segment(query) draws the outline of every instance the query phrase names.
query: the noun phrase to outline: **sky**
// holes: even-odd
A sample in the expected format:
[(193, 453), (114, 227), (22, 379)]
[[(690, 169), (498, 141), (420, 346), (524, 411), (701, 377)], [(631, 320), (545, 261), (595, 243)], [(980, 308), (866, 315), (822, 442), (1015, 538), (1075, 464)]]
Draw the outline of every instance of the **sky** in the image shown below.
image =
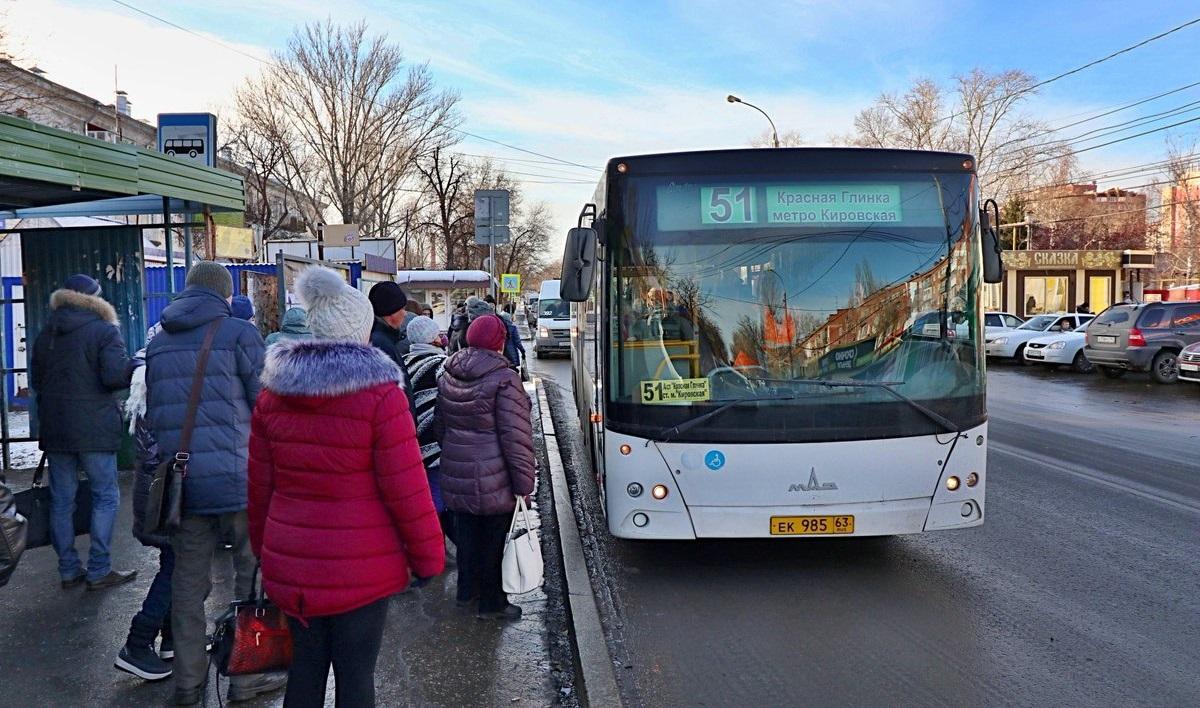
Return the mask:
[[(0, 14), (19, 64), (38, 64), (52, 79), (107, 102), (112, 100), (115, 69), (137, 117), (152, 121), (158, 112), (211, 111), (228, 115), (232, 92), (284, 46), (295, 25), (332, 18), (337, 22), (367, 21), (370, 31), (389, 36), (413, 63), (427, 63), (439, 86), (459, 92), (464, 131), (544, 155), (549, 159), (464, 135), (459, 151), (492, 156), (523, 181), (527, 200), (548, 202), (560, 234), (571, 226), (609, 158), (637, 153), (747, 146), (768, 127), (760, 113), (724, 100), (732, 92), (770, 112), (780, 132), (798, 131), (809, 145), (827, 144), (832, 135), (850, 132), (854, 115), (883, 92), (901, 92), (919, 77), (945, 83), (977, 66), (990, 72), (1017, 68), (1043, 79), (1082, 65), (1200, 16), (1196, 0), (1049, 2), (1042, 0), (847, 0), (739, 3), (693, 0), (583, 2), (494, 0), (485, 3), (393, 0), (206, 0), (202, 2), (130, 0), (126, 3), (188, 29), (173, 28), (111, 0), (0, 0)], [(1044, 87), (1024, 107), (1029, 114), (1055, 127), (1098, 111), (1200, 81), (1200, 23)], [(1083, 170), (1104, 170), (1147, 162), (1166, 156), (1163, 132), (1080, 154)], [(1063, 136), (1200, 100), (1200, 86), (1074, 129)], [(1173, 131), (1185, 141), (1200, 134), (1198, 121)], [(1200, 116), (1200, 107), (1176, 119)]]

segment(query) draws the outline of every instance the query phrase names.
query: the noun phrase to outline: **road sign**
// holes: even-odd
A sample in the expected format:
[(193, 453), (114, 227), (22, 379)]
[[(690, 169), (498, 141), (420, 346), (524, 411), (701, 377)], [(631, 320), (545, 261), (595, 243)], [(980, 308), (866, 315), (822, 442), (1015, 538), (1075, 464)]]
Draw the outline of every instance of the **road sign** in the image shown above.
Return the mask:
[(475, 190), (474, 198), (475, 241), (477, 245), (486, 245), (493, 244), (500, 245), (508, 243), (510, 239), (509, 222), (509, 206), (510, 194), (508, 190)]
[(318, 232), (321, 242), (327, 246), (360, 246), (359, 224), (326, 224), (319, 227)]
[(510, 242), (510, 230), (508, 226), (501, 226), (481, 227), (477, 225), (475, 232), (475, 245), (489, 245), (493, 243), (492, 238), (492, 234), (494, 234), (494, 245), (504, 245)]
[(176, 158), (193, 161), (211, 167), (215, 167), (217, 146), (216, 137), (216, 117), (209, 113), (197, 113), (193, 114), (158, 114), (158, 151)]
[(520, 279), (520, 274), (502, 274), (500, 280), (500, 290), (504, 293), (516, 294), (520, 293), (521, 287)]

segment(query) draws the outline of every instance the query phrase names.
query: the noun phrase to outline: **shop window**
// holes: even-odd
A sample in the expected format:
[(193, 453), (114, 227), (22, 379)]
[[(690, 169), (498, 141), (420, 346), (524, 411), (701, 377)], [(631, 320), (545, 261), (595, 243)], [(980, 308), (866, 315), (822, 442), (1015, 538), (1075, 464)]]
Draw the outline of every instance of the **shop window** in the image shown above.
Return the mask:
[(1101, 312), (1111, 305), (1112, 289), (1112, 276), (1090, 276), (1088, 282), (1088, 304), (1091, 311), (1097, 313)]
[(1003, 296), (1003, 283), (995, 283), (993, 284), (984, 284), (983, 289), (983, 303), (985, 311), (1003, 311), (1004, 307)]
[(1069, 310), (1069, 279), (1065, 276), (1031, 276), (1024, 279), (1025, 291), (1024, 316), (1028, 317), (1037, 314), (1063, 312)]

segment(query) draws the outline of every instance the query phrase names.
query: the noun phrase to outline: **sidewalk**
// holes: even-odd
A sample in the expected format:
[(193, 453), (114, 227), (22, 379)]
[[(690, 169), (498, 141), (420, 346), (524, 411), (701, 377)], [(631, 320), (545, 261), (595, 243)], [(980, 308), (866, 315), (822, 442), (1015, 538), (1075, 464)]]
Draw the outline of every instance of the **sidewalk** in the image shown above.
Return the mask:
[[(131, 472), (121, 474), (122, 506), (113, 543), (114, 567), (140, 571), (136, 582), (106, 591), (60, 590), (54, 551), (49, 547), (27, 551), (9, 585), (0, 590), (0, 636), (6, 641), (0, 659), (0, 706), (166, 706), (173, 694), (173, 679), (151, 684), (113, 669), (112, 664), (156, 569), (157, 551), (142, 547), (131, 535)], [(393, 597), (377, 671), (378, 706), (548, 706), (560, 697), (551, 674), (550, 631), (559, 631), (562, 620), (547, 617), (547, 596), (541, 591), (512, 598), (525, 609), (521, 621), (507, 624), (476, 619), (473, 612), (457, 609), (454, 602), (456, 572), (453, 566), (424, 588)], [(220, 613), (232, 595), (232, 567), (228, 555), (220, 550), (214, 568), (214, 587), (207, 606), (210, 620)], [(18, 490), (28, 488), (33, 470), (10, 474), (9, 485)], [(282, 705), (281, 691), (262, 700), (238, 704), (252, 707)], [(86, 558), (87, 536), (77, 537), (77, 547)], [(333, 706), (333, 680), (331, 675), (326, 705)], [(539, 472), (539, 499), (547, 491)], [(209, 705), (217, 705), (210, 683)]]

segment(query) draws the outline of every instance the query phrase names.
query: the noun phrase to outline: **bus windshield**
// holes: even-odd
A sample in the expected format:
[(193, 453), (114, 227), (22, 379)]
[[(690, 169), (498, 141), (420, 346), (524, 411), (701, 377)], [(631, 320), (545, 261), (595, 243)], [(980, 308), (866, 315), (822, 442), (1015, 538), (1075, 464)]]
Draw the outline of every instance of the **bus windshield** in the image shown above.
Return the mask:
[(984, 419), (980, 308), (975, 295), (979, 282), (973, 175), (874, 172), (791, 175), (652, 176), (622, 179), (609, 201), (608, 364), (608, 422), (631, 434), (649, 435), (734, 400), (749, 400), (690, 428), (677, 439), (697, 441), (826, 441), (941, 433), (945, 429), (896, 396), (918, 403), (962, 428)]

